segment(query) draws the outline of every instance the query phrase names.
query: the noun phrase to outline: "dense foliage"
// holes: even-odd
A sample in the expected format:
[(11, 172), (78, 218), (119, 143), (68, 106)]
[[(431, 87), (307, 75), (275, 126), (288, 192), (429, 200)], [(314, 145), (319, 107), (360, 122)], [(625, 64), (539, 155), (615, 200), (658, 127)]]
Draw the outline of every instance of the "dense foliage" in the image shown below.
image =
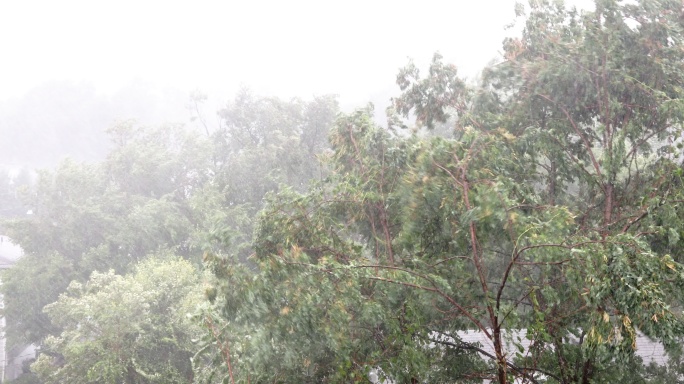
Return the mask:
[[(189, 337), (180, 342), (178, 332), (164, 327), (178, 321), (172, 315), (181, 318), (197, 312), (197, 325), (207, 326), (210, 313), (174, 301), (180, 300), (192, 274), (183, 272), (184, 265), (175, 265), (183, 278), (175, 282), (181, 286), (164, 287), (163, 280), (179, 279), (164, 268), (175, 268), (172, 263), (142, 276), (138, 264), (159, 253), (174, 253), (199, 266), (203, 250), (224, 246), (214, 240), (233, 236), (246, 254), (254, 217), (266, 192), (276, 190), (285, 182), (305, 188), (311, 178), (322, 177), (324, 171), (315, 158), (326, 146), (326, 135), (337, 112), (335, 97), (319, 97), (310, 102), (257, 98), (244, 91), (222, 113), (222, 128), (203, 138), (178, 125), (147, 127), (128, 121), (120, 122), (107, 131), (114, 147), (103, 162), (82, 164), (67, 159), (51, 170), (40, 170), (33, 186), (15, 191), (31, 215), (4, 221), (4, 233), (24, 248), (24, 256), (2, 276), (9, 349), (29, 342), (40, 346), (43, 356), (35, 367), (46, 382), (192, 382), (193, 371), (203, 369), (202, 359), (192, 369)], [(111, 345), (123, 336), (136, 341), (114, 354), (92, 354), (93, 350), (111, 350)], [(234, 138), (256, 128), (266, 140), (241, 144)], [(93, 334), (84, 337), (81, 320), (90, 317), (99, 324)], [(156, 293), (170, 295), (164, 307), (149, 285), (150, 281), (162, 290)], [(111, 320), (135, 319), (124, 330), (111, 326)], [(169, 357), (166, 361), (141, 358), (148, 353)], [(103, 300), (104, 308), (94, 308), (89, 302)], [(279, 125), (279, 121), (290, 121), (287, 130)], [(176, 367), (175, 372), (158, 364)], [(85, 306), (80, 313), (74, 307)]]
[(57, 301), (45, 307), (45, 313), (63, 330), (60, 334), (46, 338), (42, 353), (33, 368), (46, 383), (193, 383), (193, 373), (190, 359), (195, 347), (191, 340), (199, 335), (199, 327), (186, 316), (202, 299), (197, 273), (192, 265), (183, 259), (168, 258), (150, 258), (136, 265), (132, 274), (124, 276), (117, 275), (112, 271), (104, 273), (94, 272), (85, 284), (73, 281)]
[[(213, 256), (223, 317), (231, 325), (234, 354), (233, 369), (243, 374), (240, 380), (319, 383), (363, 380), (372, 368), (396, 382), (459, 382), (489, 378), (498, 382), (612, 382), (650, 376), (640, 371), (633, 350), (639, 331), (673, 348), (684, 332), (680, 299), (684, 285), (684, 267), (680, 261), (682, 171), (677, 149), (683, 115), (681, 76), (683, 69), (681, 3), (641, 1), (627, 4), (597, 0), (595, 11), (580, 14), (557, 3), (533, 2), (522, 37), (505, 42), (506, 61), (486, 70), (481, 85), (472, 89), (457, 77), (456, 69), (436, 55), (425, 79), (413, 64), (397, 76), (403, 94), (395, 100), (391, 121), (395, 127), (408, 125), (400, 117), (415, 117), (417, 124), (430, 128), (453, 117), (455, 138), (422, 138), (376, 127), (367, 109), (339, 118), (329, 138), (334, 153), (328, 162), (332, 175), (306, 194), (288, 190), (273, 197), (261, 216), (254, 240), (256, 274), (230, 264), (220, 255)], [(493, 354), (459, 339), (459, 330), (480, 331), (493, 347)], [(522, 340), (505, 340), (506, 329), (525, 336), (531, 346), (524, 350)], [(479, 365), (477, 351), (486, 357)]]

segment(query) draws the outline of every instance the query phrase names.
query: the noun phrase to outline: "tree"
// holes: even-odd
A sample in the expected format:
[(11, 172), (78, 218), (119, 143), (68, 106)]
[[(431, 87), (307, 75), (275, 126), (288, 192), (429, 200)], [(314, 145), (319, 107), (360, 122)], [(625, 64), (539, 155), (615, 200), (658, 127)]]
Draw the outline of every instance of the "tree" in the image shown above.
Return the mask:
[(115, 274), (112, 270), (104, 273), (94, 272), (86, 283), (72, 282), (65, 293), (61, 294), (57, 301), (45, 307), (45, 313), (63, 330), (58, 335), (48, 337), (37, 361), (31, 367), (45, 383), (193, 383), (193, 375), (191, 362), (194, 346), (192, 339), (198, 336), (200, 328), (187, 317), (201, 300), (198, 272), (189, 262), (177, 257), (168, 256), (163, 258), (153, 257), (137, 264), (133, 272), (124, 276)]
[[(683, 169), (672, 154), (683, 118), (681, 3), (640, 1), (628, 4), (599, 0), (595, 11), (582, 13), (544, 2), (533, 2), (522, 38), (506, 41), (506, 61), (487, 70), (480, 88), (469, 89), (437, 54), (425, 80), (416, 67), (407, 67), (397, 78), (403, 93), (395, 102), (395, 110), (429, 128), (453, 115), (456, 120), (457, 139), (408, 137), (376, 127), (365, 110), (340, 118), (330, 135), (333, 151), (330, 177), (309, 193), (286, 191), (272, 197), (261, 215), (253, 244), (258, 268), (254, 276), (214, 254), (207, 258), (217, 277), (217, 302), (228, 325), (235, 350), (233, 369), (241, 380), (276, 380), (286, 382), (330, 382), (361, 380), (372, 366), (396, 382), (459, 382), (473, 380), (578, 383), (647, 380), (649, 374), (636, 364), (633, 346), (638, 331), (673, 347), (684, 334), (680, 298), (684, 284), (684, 267), (676, 258), (683, 223), (680, 217)], [(493, 354), (460, 339), (458, 331), (478, 330), (493, 344)], [(505, 330), (525, 330), (531, 348), (523, 350), (521, 340), (506, 340)]]
[(9, 337), (13, 343), (40, 343), (47, 335), (57, 331), (43, 312), (43, 307), (56, 300), (73, 279), (84, 283), (92, 272), (113, 269), (118, 273), (125, 273), (133, 263), (160, 249), (172, 249), (183, 256), (200, 258), (190, 247), (195, 215), (190, 206), (190, 198), (205, 181), (209, 163), (200, 139), (189, 135), (181, 127), (173, 126), (154, 128), (137, 126), (131, 122), (123, 122), (109, 131), (116, 145), (105, 162), (90, 164), (66, 160), (53, 170), (40, 170), (35, 187), (25, 192), (24, 203), (34, 211), (33, 215), (4, 222), (5, 233), (24, 249), (24, 255), (14, 268), (3, 272), (3, 290)]
[(290, 185), (300, 190), (306, 189), (309, 180), (322, 177), (323, 173), (316, 158), (328, 147), (326, 134), (332, 125), (338, 111), (338, 103), (334, 96), (315, 97), (310, 103), (297, 99), (285, 101), (276, 98), (256, 97), (246, 89), (236, 95), (235, 100), (219, 112), (222, 122), (222, 127), (214, 136), (216, 158), (219, 164), (216, 180), (222, 187), (229, 203), (234, 204), (250, 203), (260, 208), (262, 199), (267, 192), (277, 190), (280, 184)]
[(328, 173), (319, 158), (325, 156), (328, 147), (327, 134), (338, 112), (338, 103), (335, 96), (319, 96), (308, 102), (298, 99), (287, 101), (272, 97), (258, 97), (243, 89), (226, 107), (220, 110), (221, 128), (211, 134), (214, 160), (213, 178), (194, 194), (192, 201), (194, 209), (201, 217), (198, 222), (203, 224), (197, 231), (197, 241), (201, 247), (229, 251), (221, 246), (226, 236), (230, 237), (230, 251), (240, 254), (243, 260), (249, 253), (249, 244), (254, 228), (254, 219), (263, 205), (266, 194), (287, 186), (303, 191), (307, 189), (311, 181), (321, 179)]

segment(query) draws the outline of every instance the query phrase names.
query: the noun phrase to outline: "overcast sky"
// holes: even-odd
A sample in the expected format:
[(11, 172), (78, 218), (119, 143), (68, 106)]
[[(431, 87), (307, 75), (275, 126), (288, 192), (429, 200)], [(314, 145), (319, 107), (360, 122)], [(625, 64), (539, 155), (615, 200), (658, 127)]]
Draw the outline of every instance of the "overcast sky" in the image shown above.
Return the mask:
[[(472, 76), (499, 53), (502, 38), (515, 32), (505, 30), (504, 26), (514, 21), (514, 0), (454, 0), (388, 1), (356, 0), (334, 1), (317, 0), (173, 1), (118, 0), (114, 1), (74, 0), (0, 0), (0, 100), (19, 97), (35, 86), (50, 80), (64, 80), (90, 83), (103, 92), (112, 92), (137, 79), (161, 86), (169, 86), (184, 90), (200, 89), (210, 94), (232, 94), (240, 85), (248, 86), (258, 93), (285, 97), (337, 93), (345, 101), (364, 99), (370, 93), (385, 89), (393, 84), (397, 69), (413, 57), (419, 64), (428, 63), (434, 51), (439, 51), (465, 75)], [(581, 5), (590, 1), (578, 0)]]

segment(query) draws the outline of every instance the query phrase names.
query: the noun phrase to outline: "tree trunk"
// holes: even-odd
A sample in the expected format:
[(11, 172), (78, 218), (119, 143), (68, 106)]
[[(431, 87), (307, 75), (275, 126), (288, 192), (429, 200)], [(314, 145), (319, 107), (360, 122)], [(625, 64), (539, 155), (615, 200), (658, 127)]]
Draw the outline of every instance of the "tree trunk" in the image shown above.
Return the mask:
[(495, 351), (497, 362), (497, 379), (499, 384), (507, 384), (507, 362), (503, 350), (501, 331), (500, 327), (496, 326), (493, 331), (493, 335)]

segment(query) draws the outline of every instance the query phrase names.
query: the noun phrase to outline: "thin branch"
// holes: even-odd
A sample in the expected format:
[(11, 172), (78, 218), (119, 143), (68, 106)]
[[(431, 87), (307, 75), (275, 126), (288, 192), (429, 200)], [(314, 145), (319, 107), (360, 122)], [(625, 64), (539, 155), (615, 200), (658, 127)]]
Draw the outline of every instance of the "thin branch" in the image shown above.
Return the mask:
[(567, 109), (561, 106), (549, 97), (542, 94), (537, 95), (541, 97), (552, 103), (562, 110), (566, 116), (575, 132), (581, 139), (589, 155), (597, 175), (601, 179), (602, 175), (599, 164), (594, 155), (591, 145), (586, 137), (581, 132), (572, 118)]
[[(448, 346), (459, 349), (466, 349), (475, 351), (496, 361), (496, 357), (483, 349), (469, 343), (462, 342), (456, 343), (444, 340), (438, 340), (430, 337), (430, 341)], [(506, 360), (506, 365), (535, 384), (540, 384), (537, 380), (525, 371), (535, 371), (556, 379), (560, 382), (560, 378), (554, 374), (538, 368), (524, 367), (520, 367)]]
[(429, 267), (433, 268), (440, 264), (456, 259), (462, 259), (469, 260), (469, 257), (467, 256), (454, 256), (435, 262), (434, 264), (430, 264)]
[(210, 329), (223, 355), (228, 368), (231, 384), (235, 384), (232, 367), (230, 355), (230, 349), (228, 340), (226, 340), (224, 344), (221, 340), (220, 333), (216, 329), (215, 325), (213, 321), (208, 314), (205, 319), (206, 324)]
[(486, 327), (469, 311), (450, 296), (438, 288), (437, 284), (428, 277), (400, 267), (381, 265), (360, 265), (350, 267), (353, 268), (387, 269), (388, 269), (401, 271), (428, 281), (433, 287), (428, 287), (416, 284), (390, 279), (379, 277), (367, 277), (368, 279), (386, 282), (423, 290), (436, 293), (445, 299), (481, 330), (486, 336), (492, 338)]

